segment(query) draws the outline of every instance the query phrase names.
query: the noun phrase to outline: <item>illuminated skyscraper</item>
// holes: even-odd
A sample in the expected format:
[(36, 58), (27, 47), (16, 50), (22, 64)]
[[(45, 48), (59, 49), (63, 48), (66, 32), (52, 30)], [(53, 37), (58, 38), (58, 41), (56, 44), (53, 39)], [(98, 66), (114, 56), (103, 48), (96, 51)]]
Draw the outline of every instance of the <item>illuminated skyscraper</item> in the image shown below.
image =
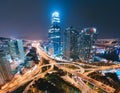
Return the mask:
[(79, 58), (82, 60), (86, 60), (88, 63), (89, 61), (92, 57), (94, 53), (94, 50), (93, 45), (94, 45), (97, 38), (96, 28), (86, 28), (84, 29), (83, 29), (79, 35), (78, 44)]
[(24, 61), (25, 53), (24, 52), (23, 45), (23, 41), (21, 40), (17, 40), (17, 44), (19, 53), (19, 58), (20, 58), (23, 63)]
[(0, 49), (0, 86), (4, 84), (8, 81), (12, 79), (13, 75), (12, 76), (10, 64), (7, 60), (6, 55), (7, 57), (7, 51), (6, 53), (5, 49)]
[(68, 27), (65, 31), (64, 33), (64, 37), (63, 44), (64, 42), (63, 46), (64, 45), (63, 51), (64, 49), (64, 56), (67, 60), (74, 59), (74, 60), (78, 58), (78, 36), (79, 34), (76, 29), (72, 27)]
[(60, 54), (61, 46), (61, 39), (60, 26), (60, 22), (59, 13), (58, 12), (54, 12), (52, 15), (52, 19), (51, 26), (48, 33), (49, 47), (49, 51), (47, 51), (51, 54), (58, 55)]
[(23, 48), (23, 44), (22, 40), (15, 40), (17, 39), (13, 40), (12, 39), (7, 43), (9, 43), (10, 53), (11, 56), (13, 60), (20, 59), (23, 63), (24, 61), (24, 56), (25, 56)]

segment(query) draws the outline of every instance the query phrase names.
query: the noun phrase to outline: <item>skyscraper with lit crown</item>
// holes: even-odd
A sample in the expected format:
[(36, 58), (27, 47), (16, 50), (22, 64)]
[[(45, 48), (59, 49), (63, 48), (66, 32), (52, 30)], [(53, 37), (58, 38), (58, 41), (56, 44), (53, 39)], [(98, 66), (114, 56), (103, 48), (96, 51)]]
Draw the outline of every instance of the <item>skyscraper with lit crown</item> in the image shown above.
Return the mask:
[(61, 39), (60, 26), (60, 18), (58, 17), (60, 17), (58, 12), (54, 12), (52, 15), (51, 26), (48, 33), (49, 49), (48, 52), (51, 54), (55, 55), (59, 55), (60, 54), (61, 46)]
[(84, 28), (79, 35), (78, 41), (78, 45), (79, 57), (81, 60), (85, 60), (87, 62), (91, 61), (90, 60), (94, 55), (94, 47), (93, 47), (95, 43), (97, 38), (97, 34), (99, 33), (96, 32), (96, 28), (92, 28), (94, 27), (90, 28)]

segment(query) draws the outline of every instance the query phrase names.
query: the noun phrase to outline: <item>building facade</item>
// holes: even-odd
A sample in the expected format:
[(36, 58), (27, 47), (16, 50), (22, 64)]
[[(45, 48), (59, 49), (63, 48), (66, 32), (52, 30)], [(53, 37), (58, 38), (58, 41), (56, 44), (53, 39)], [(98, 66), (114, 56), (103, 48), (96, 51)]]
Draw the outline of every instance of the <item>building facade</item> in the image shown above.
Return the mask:
[(6, 50), (1, 48), (0, 51), (0, 86), (4, 84), (10, 80), (11, 80), (13, 76), (11, 72), (10, 61), (9, 63), (6, 57), (8, 53), (5, 51)]
[(23, 46), (23, 41), (21, 40), (17, 40), (17, 44), (19, 53), (19, 58), (20, 58), (22, 62), (24, 62), (25, 54)]
[(61, 51), (61, 35), (60, 28), (61, 30), (60, 26), (60, 22), (59, 13), (58, 12), (54, 12), (52, 15), (52, 19), (51, 26), (48, 33), (48, 37), (49, 47), (48, 52), (51, 54), (55, 55), (59, 55)]
[(8, 41), (8, 43), (10, 50), (10, 54), (13, 60), (13, 61), (17, 61), (18, 59), (22, 61), (20, 62), (24, 62), (24, 57), (25, 55), (23, 47), (23, 43), (22, 40), (15, 40), (17, 39), (14, 40), (10, 39), (12, 40)]
[(68, 27), (68, 29), (67, 27), (64, 33), (63, 45), (64, 47), (63, 46), (64, 52), (63, 51), (64, 55), (65, 59), (70, 60), (70, 59), (74, 60), (78, 58), (78, 38), (79, 34), (76, 29), (72, 27)]
[(94, 54), (95, 48), (94, 50), (94, 45), (96, 41), (97, 37), (97, 33), (95, 28), (85, 28), (79, 33), (78, 44), (79, 58), (79, 59), (84, 60), (87, 62), (89, 62), (92, 57)]

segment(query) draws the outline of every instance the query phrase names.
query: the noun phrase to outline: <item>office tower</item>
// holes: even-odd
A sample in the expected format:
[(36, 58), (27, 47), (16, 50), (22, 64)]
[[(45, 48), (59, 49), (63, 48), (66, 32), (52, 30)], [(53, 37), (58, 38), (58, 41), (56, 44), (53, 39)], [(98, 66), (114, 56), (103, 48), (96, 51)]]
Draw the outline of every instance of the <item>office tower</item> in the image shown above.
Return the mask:
[(8, 42), (10, 53), (10, 54), (13, 60), (14, 60), (18, 59), (19, 55), (19, 53), (16, 40), (12, 40), (8, 41)]
[(24, 55), (25, 56), (23, 48), (23, 44), (22, 40), (15, 40), (17, 39), (13, 40), (12, 39), (9, 41), (8, 42), (10, 50), (10, 54), (12, 58), (14, 61), (18, 61), (18, 59), (22, 61), (23, 63), (24, 59)]
[(12, 79), (13, 75), (12, 76), (10, 64), (7, 59), (6, 57), (8, 53), (6, 51), (4, 48), (0, 48), (0, 86), (4, 84), (8, 81)]
[(79, 57), (81, 60), (85, 60), (86, 62), (90, 62), (89, 61), (92, 57), (94, 54), (94, 50), (93, 46), (96, 40), (97, 35), (96, 30), (95, 28), (84, 28), (80, 33), (79, 35), (78, 44)]
[(64, 37), (63, 44), (64, 42), (63, 46), (64, 52), (64, 57), (68, 60), (73, 59), (74, 60), (78, 58), (78, 37), (79, 33), (75, 30), (76, 29), (72, 27), (68, 27), (68, 29), (67, 27), (64, 33)]
[(58, 12), (54, 12), (52, 15), (52, 19), (51, 26), (48, 33), (49, 49), (48, 52), (51, 54), (56, 55), (56, 56), (60, 54), (61, 48), (61, 37), (60, 26), (60, 22), (59, 13)]
[(25, 53), (24, 52), (23, 45), (23, 41), (21, 40), (17, 40), (17, 44), (19, 53), (19, 58), (22, 59), (20, 60), (24, 62)]

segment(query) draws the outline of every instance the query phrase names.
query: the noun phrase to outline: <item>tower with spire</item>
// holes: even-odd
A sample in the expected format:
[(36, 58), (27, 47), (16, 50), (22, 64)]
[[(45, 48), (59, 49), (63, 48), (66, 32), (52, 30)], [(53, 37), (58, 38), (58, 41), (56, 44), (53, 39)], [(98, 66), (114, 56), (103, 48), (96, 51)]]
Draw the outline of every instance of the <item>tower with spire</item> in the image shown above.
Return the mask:
[(54, 12), (52, 15), (51, 25), (48, 33), (49, 49), (48, 52), (51, 54), (55, 55), (59, 55), (60, 54), (61, 44), (61, 37), (60, 28), (61, 30), (60, 25), (60, 17), (58, 12)]

